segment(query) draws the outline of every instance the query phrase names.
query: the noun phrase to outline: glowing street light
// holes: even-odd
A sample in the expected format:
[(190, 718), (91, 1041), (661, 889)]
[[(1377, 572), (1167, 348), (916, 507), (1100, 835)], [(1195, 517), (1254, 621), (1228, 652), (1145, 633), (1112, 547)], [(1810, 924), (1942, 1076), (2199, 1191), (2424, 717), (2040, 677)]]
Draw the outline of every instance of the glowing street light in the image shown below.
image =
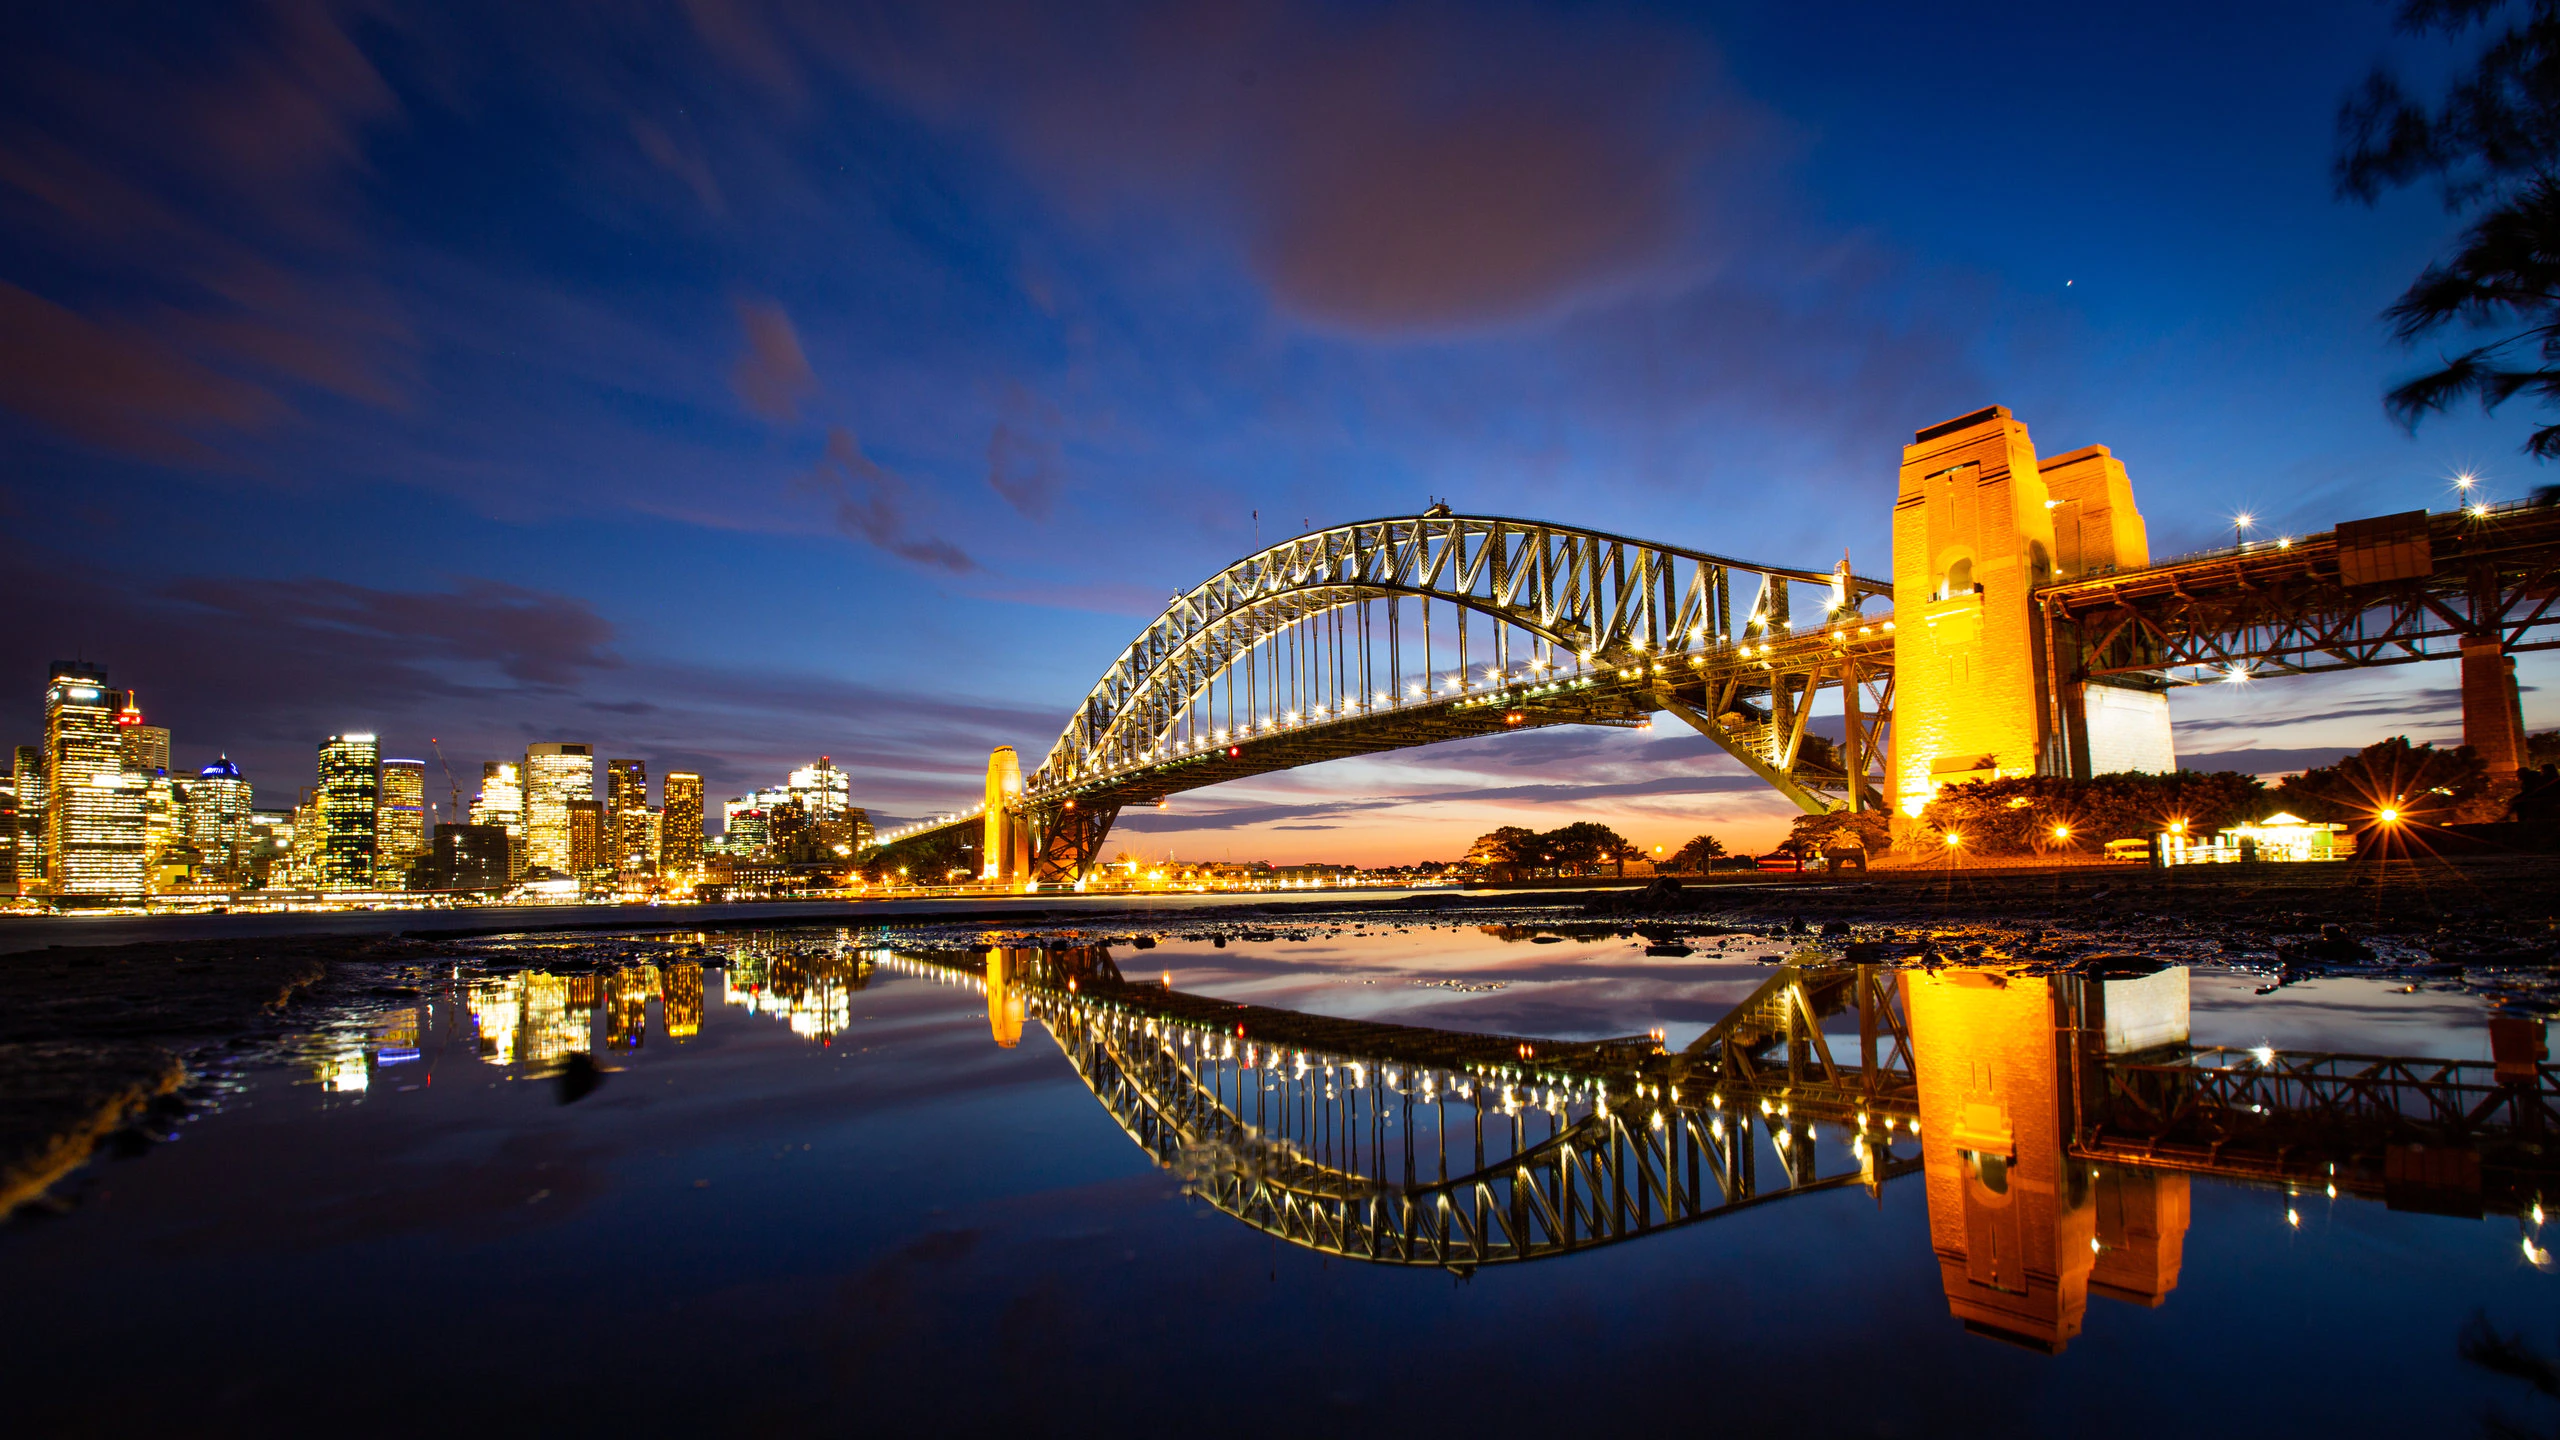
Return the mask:
[(1943, 843), (1950, 851), (1960, 847), (1962, 842), (1960, 832), (1946, 832), (1943, 838)]
[(2457, 490), (2466, 492), (2472, 489), (2477, 483), (2477, 476), (2469, 472), (2460, 472), (2453, 478)]
[(2386, 826), (2396, 825), (2401, 820), (2401, 812), (2396, 804), (2382, 807), (2377, 811), (2377, 818), (2380, 823)]
[(2072, 834), (2070, 827), (2064, 824), (2057, 824), (2052, 829), (2052, 835), (2057, 842), (2067, 842)]
[(2254, 526), (2254, 517), (2251, 513), (2244, 511), (2234, 515), (2235, 533), (2235, 543), (2245, 546), (2245, 532)]

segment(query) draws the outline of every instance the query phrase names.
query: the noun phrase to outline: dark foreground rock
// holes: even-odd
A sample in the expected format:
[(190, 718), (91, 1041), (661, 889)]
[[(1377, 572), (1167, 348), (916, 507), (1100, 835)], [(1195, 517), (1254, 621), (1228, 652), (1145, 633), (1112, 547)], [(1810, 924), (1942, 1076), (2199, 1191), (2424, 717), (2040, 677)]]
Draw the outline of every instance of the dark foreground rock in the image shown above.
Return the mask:
[(187, 1077), (186, 1052), (255, 1025), (327, 974), (332, 962), (360, 957), (381, 942), (323, 937), (282, 942), (239, 941), (90, 948), (61, 947), (0, 957), (0, 1216), (26, 1203), (157, 1104), (165, 1104)]

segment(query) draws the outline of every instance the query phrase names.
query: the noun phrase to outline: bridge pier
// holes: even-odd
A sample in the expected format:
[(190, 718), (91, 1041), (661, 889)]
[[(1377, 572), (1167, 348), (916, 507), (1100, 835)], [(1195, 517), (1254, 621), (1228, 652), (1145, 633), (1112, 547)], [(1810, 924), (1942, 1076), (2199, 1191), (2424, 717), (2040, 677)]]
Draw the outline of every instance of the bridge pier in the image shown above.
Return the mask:
[(1946, 784), (2034, 775), (2175, 769), (2166, 697), (2159, 689), (2097, 686), (2080, 681), (2078, 636), (2057, 637), (2033, 600), (2035, 590), (2061, 576), (2149, 564), (2147, 533), (2123, 465), (2102, 445), (2040, 461), (2028, 432), (2004, 407), (1993, 406), (1918, 431), (1903, 452), (1894, 524), (1895, 698), (1890, 773), (1897, 839), (1908, 839), (1927, 805)]
[(2527, 749), (2514, 661), (2498, 635), (2472, 635), (2461, 640), (2460, 654), (2464, 744), (2480, 757), (2487, 769), (2487, 783), (2481, 796), (2461, 818), (2466, 821), (2492, 821), (2505, 818), (2520, 787)]
[(1029, 830), (1021, 813), (1022, 777), (1017, 755), (1012, 746), (998, 746), (991, 752), (984, 793), (984, 809), (981, 882), (1013, 890), (1023, 889), (1029, 877)]

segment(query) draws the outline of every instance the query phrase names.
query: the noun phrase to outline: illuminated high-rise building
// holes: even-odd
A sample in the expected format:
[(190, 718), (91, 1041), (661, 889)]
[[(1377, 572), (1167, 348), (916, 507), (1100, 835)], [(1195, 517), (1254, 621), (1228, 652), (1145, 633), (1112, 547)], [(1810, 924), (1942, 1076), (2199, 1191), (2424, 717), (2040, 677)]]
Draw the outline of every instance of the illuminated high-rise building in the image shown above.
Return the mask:
[(124, 769), (146, 774), (169, 769), (170, 733), (166, 728), (146, 724), (134, 690), (117, 690), (108, 693), (117, 703), (116, 723), (119, 731)]
[(573, 876), (584, 877), (613, 870), (612, 857), (608, 848), (607, 811), (601, 802), (589, 799), (568, 801), (565, 806), (568, 832), (568, 855), (565, 871)]
[(527, 747), (523, 773), (525, 827), (529, 868), (546, 870), (562, 875), (575, 874), (570, 854), (569, 805), (572, 801), (594, 802), (593, 749), (587, 744), (543, 741)]
[(240, 879), (245, 844), (250, 838), (253, 794), (251, 784), (241, 777), (238, 767), (225, 756), (204, 767), (187, 786), (186, 818), (188, 842), (197, 850), (201, 864), (227, 878)]
[(44, 835), (43, 818), (49, 799), (43, 747), (32, 745), (14, 746), (12, 767), (16, 804), (16, 840), (17, 877), (22, 887), (32, 887), (45, 878)]
[(643, 829), (641, 853), (644, 858), (639, 868), (655, 871), (658, 867), (663, 847), (663, 812), (655, 807), (642, 811)]
[(0, 896), (16, 895), (19, 877), (20, 837), (18, 803), (18, 785), (15, 771), (0, 773)]
[(648, 843), (647, 776), (645, 762), (637, 759), (612, 759), (607, 761), (607, 818), (612, 868), (619, 870), (647, 870), (655, 865), (655, 851)]
[(153, 889), (159, 890), (162, 867), (175, 865), (183, 872), (187, 865), (188, 840), (186, 831), (185, 794), (164, 769), (149, 772), (129, 771), (125, 773), (142, 779), (144, 803), (144, 851)]
[(426, 825), (424, 764), (419, 760), (394, 758), (381, 761), (376, 809), (375, 885), (382, 889), (406, 889), (413, 865), (430, 850)]
[(509, 883), (521, 878), (528, 864), (521, 768), (516, 762), (484, 761), (481, 789), (470, 809), (470, 822), (477, 826), (498, 826), (507, 834)]
[(788, 799), (797, 799), (811, 820), (823, 823), (840, 817), (849, 804), (849, 774), (833, 766), (829, 757), (821, 756), (816, 764), (791, 772), (787, 785)]
[(312, 880), (322, 890), (367, 890), (376, 886), (379, 747), (374, 734), (349, 733), (330, 737), (318, 747), (317, 833), (312, 851)]
[(704, 841), (702, 776), (691, 772), (668, 772), (663, 781), (663, 813), (659, 854), (660, 869), (664, 873), (689, 872), (699, 866)]
[(46, 693), (45, 764), (48, 794), (43, 824), (47, 893), (67, 897), (139, 897), (146, 889), (143, 778), (124, 769), (122, 738), (115, 722), (117, 707), (104, 687), (104, 669), (74, 662), (56, 662)]

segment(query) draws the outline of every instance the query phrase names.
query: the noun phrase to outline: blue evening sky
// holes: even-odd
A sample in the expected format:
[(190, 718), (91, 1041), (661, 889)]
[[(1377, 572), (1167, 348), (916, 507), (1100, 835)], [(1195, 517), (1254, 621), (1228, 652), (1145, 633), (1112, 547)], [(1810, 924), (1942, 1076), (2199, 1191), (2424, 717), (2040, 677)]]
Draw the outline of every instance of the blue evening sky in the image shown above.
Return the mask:
[[(2380, 4), (1796, 6), (654, 3), (101, 4), (20, 16), (0, 73), (0, 542), (17, 744), (35, 739), (44, 663), (81, 654), (135, 688), (189, 766), (228, 750), (271, 803), (288, 803), (331, 730), (376, 729), (396, 755), (439, 741), (460, 770), (549, 738), (708, 773), (716, 797), (829, 753), (883, 818), (965, 802), (997, 742), (1037, 758), (1079, 696), (1172, 592), (1282, 533), (1427, 504), (1579, 522), (1765, 561), (1884, 574), (1897, 451), (1912, 429), (1990, 402), (2011, 406), (2047, 453), (2103, 442), (2127, 462), (2160, 555), (2211, 544), (2240, 507), (2285, 530), (2448, 500), (2447, 476), (2473, 468), (2504, 498), (2545, 480), (2519, 452), (2528, 414), (2393, 426), (2378, 395), (2413, 365), (2374, 318), (2458, 226), (2426, 192), (2367, 208), (2335, 200), (2328, 177), (2340, 94), (2377, 62), (2439, 74), (2454, 51), (2395, 35)], [(1649, 845), (1712, 829), (1739, 847), (1775, 839), (1783, 807), (1696, 741), (1662, 731), (1533, 734), (1335, 765), (1195, 795), (1123, 826), (1131, 848), (1281, 860), (1445, 858), (1494, 824), (1600, 819)], [(2279, 771), (2391, 734), (2458, 739), (2452, 673), (2416, 667), (2178, 696), (2179, 748), (2193, 763)]]

